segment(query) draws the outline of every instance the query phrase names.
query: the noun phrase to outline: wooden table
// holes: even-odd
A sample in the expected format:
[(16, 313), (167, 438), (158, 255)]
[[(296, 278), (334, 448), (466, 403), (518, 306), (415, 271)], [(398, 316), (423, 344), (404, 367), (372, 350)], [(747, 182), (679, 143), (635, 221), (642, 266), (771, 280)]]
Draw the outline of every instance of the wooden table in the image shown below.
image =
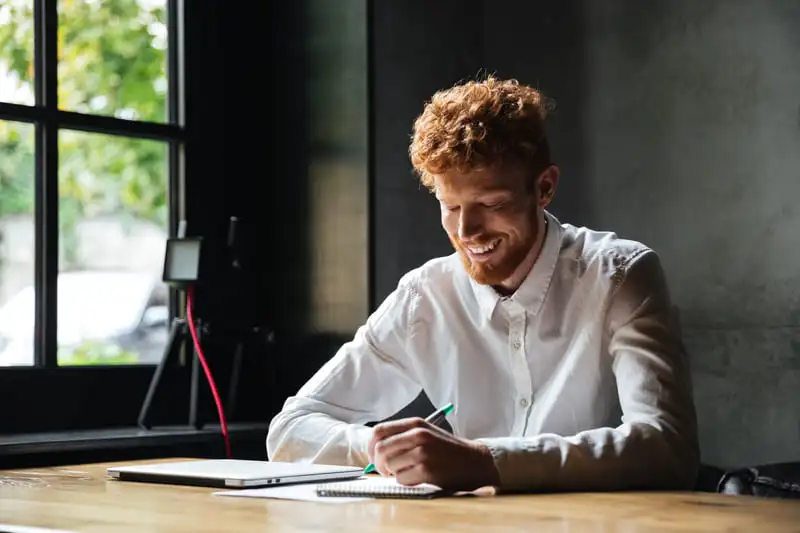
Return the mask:
[(800, 502), (699, 493), (633, 493), (514, 495), (442, 499), (421, 501), (399, 500), (376, 500), (339, 504), (242, 498), (212, 497), (214, 489), (124, 482), (106, 479), (105, 468), (112, 464), (94, 464), (0, 472), (0, 524), (24, 525), (83, 532), (241, 532), (248, 531), (271, 532), (486, 532), (499, 533), (525, 531), (548, 532), (612, 532), (731, 531), (800, 532)]

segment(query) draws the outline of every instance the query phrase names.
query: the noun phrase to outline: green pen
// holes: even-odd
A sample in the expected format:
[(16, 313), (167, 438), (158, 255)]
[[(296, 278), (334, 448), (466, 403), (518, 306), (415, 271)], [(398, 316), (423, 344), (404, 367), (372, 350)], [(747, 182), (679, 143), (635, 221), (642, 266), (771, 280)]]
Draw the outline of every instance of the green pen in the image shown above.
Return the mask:
[[(439, 425), (440, 421), (445, 420), (446, 415), (447, 415), (454, 411), (454, 405), (451, 403), (449, 403), (444, 406), (438, 409), (433, 413), (426, 418), (425, 421), (431, 424), (435, 425)], [(370, 473), (375, 470), (375, 465), (370, 462), (364, 470), (364, 474)]]

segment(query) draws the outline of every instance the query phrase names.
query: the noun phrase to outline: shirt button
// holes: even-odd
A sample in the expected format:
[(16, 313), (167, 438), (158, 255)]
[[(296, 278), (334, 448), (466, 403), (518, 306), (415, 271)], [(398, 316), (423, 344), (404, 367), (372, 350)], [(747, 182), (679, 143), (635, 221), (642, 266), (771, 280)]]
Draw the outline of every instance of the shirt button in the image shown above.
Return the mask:
[(521, 344), (519, 341), (515, 341), (512, 345), (512, 346), (514, 350), (518, 350), (521, 348)]
[(521, 407), (526, 408), (528, 405), (528, 401), (526, 398), (522, 398), (519, 402)]

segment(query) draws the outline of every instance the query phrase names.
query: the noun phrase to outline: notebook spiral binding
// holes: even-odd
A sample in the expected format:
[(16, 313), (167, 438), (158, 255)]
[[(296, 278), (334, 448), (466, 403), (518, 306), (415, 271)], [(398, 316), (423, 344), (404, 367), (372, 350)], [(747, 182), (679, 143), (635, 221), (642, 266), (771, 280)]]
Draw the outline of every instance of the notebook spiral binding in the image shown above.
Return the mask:
[(405, 486), (394, 483), (371, 483), (363, 484), (356, 482), (340, 482), (323, 484), (316, 487), (317, 495), (323, 497), (363, 497), (405, 499), (423, 499), (432, 498), (442, 495), (443, 491), (437, 487), (428, 485), (418, 486)]

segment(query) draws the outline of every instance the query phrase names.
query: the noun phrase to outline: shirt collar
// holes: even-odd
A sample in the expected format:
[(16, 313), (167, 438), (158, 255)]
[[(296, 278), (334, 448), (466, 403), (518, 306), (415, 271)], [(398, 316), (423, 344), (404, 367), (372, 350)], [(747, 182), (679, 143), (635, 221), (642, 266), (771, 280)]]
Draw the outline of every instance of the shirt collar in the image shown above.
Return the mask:
[[(545, 238), (542, 249), (533, 267), (517, 290), (508, 298), (518, 303), (534, 315), (538, 314), (544, 301), (560, 252), (563, 228), (557, 218), (545, 210), (544, 214), (547, 224)], [(479, 304), (482, 314), (486, 319), (490, 319), (501, 297), (491, 286), (479, 284), (470, 277), (469, 280)]]

